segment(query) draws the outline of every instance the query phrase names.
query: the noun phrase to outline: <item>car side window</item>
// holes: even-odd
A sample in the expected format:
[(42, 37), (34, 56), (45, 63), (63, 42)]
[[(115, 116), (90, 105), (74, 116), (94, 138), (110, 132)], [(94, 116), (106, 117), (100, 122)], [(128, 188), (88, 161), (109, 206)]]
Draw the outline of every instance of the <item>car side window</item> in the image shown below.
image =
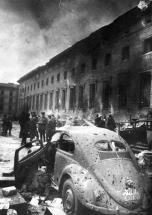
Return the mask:
[(70, 136), (66, 134), (63, 134), (60, 139), (59, 145), (59, 149), (60, 149), (67, 152), (72, 153), (74, 153), (75, 147), (74, 142)]

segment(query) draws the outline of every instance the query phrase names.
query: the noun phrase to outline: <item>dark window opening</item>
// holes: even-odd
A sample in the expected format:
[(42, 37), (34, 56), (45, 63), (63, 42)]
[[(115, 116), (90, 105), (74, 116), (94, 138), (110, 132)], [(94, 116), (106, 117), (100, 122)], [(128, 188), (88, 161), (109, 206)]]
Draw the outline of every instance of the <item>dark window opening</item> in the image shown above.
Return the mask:
[(91, 65), (92, 69), (92, 70), (96, 70), (97, 68), (97, 62), (98, 62), (97, 58), (93, 58), (92, 61), (92, 67)]
[(145, 17), (145, 23), (148, 24), (152, 22), (152, 18), (151, 14), (146, 14)]
[(36, 83), (34, 83), (34, 91), (36, 87)]
[(41, 94), (40, 97), (40, 109), (42, 109), (43, 103), (43, 94)]
[(152, 51), (152, 37), (150, 38), (149, 38), (145, 40), (144, 41), (144, 53), (147, 53)]
[(110, 83), (106, 82), (105, 82), (103, 86), (103, 108), (105, 108), (105, 109), (110, 107), (110, 103), (111, 95), (112, 92), (110, 91), (112, 91)]
[(79, 108), (83, 108), (84, 96), (84, 86), (79, 86), (79, 93), (78, 106)]
[(46, 110), (47, 109), (48, 101), (48, 94), (45, 94), (44, 109)]
[(66, 103), (67, 91), (68, 90), (64, 89), (62, 91), (62, 109), (65, 109)]
[(85, 73), (86, 68), (86, 64), (84, 62), (83, 64), (82, 62), (81, 66), (80, 70), (81, 68), (81, 73)]
[(39, 107), (39, 95), (36, 95), (36, 108), (38, 111)]
[(42, 80), (41, 85), (43, 88), (44, 84), (44, 80)]
[(32, 109), (36, 108), (35, 107), (35, 94), (33, 97)]
[(58, 73), (57, 76), (57, 82), (61, 81), (60, 80), (60, 73)]
[(58, 109), (59, 109), (59, 97), (60, 91), (58, 89), (56, 92), (55, 104), (55, 108)]
[(122, 50), (122, 60), (130, 59), (129, 58), (130, 54), (130, 50), (129, 46), (125, 46), (127, 47), (123, 47)]
[(72, 78), (76, 77), (75, 76), (75, 68), (73, 68), (72, 71)]
[(96, 85), (95, 84), (91, 84), (90, 87), (90, 92), (89, 96), (90, 94), (89, 101), (89, 106), (90, 108), (94, 108), (95, 106), (95, 97), (96, 89)]
[(31, 92), (32, 90), (32, 84), (31, 86)]
[(54, 76), (52, 76), (51, 78), (51, 82), (53, 85), (54, 81)]
[(110, 65), (111, 61), (111, 54), (109, 53), (108, 52), (105, 56), (105, 66), (106, 66)]
[(124, 85), (120, 83), (118, 87), (118, 88), (119, 102), (118, 100), (119, 104), (119, 108), (121, 108), (126, 107), (127, 103), (127, 87), (124, 83)]
[(150, 105), (150, 98), (151, 82), (151, 74), (147, 73), (144, 73), (140, 75), (140, 107), (149, 107)]
[(76, 87), (75, 86), (71, 88), (70, 89), (70, 109), (74, 109), (75, 108), (76, 100)]
[(48, 85), (49, 81), (48, 77), (46, 80), (46, 85)]
[(28, 87), (28, 93), (29, 91), (29, 85)]
[(53, 105), (53, 92), (51, 92), (50, 95), (49, 108), (50, 109), (52, 109)]
[(64, 80), (68, 79), (67, 78), (67, 71), (64, 71)]
[(37, 88), (39, 88), (39, 81), (37, 84)]
[(66, 134), (63, 134), (63, 135), (60, 140), (59, 143), (59, 149), (60, 149), (67, 152), (72, 153), (74, 153), (75, 147), (74, 143), (71, 137)]

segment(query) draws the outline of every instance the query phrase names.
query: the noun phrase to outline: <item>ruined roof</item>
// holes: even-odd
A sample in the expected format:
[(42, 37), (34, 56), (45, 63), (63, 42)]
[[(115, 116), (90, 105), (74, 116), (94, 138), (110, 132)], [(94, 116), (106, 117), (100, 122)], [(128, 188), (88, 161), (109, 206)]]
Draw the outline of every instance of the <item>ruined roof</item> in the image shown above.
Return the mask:
[(83, 54), (87, 53), (86, 54), (90, 53), (90, 54), (97, 48), (98, 50), (100, 42), (102, 41), (103, 43), (108, 41), (115, 37), (119, 34), (125, 29), (129, 29), (129, 27), (134, 25), (139, 22), (139, 21), (143, 15), (144, 14), (148, 11), (152, 11), (152, 3), (150, 3), (148, 9), (145, 11), (143, 11), (136, 6), (127, 12), (123, 14), (113, 21), (113, 22), (108, 25), (102, 27), (96, 31), (92, 33), (87, 37), (81, 40), (62, 52), (57, 55), (44, 65), (35, 69), (21, 77), (18, 81), (19, 83), (35, 75), (48, 67), (53, 65), (57, 62), (61, 60), (62, 58), (67, 57), (78, 52), (83, 52)]

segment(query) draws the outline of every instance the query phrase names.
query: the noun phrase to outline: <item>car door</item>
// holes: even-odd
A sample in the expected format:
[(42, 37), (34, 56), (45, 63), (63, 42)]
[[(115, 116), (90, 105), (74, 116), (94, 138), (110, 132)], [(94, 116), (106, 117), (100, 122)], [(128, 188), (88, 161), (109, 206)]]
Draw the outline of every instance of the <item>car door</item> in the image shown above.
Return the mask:
[(55, 163), (54, 170), (54, 174), (55, 182), (58, 184), (59, 179), (64, 168), (68, 165), (72, 163), (76, 163), (75, 158), (75, 144), (72, 138), (69, 134), (63, 132), (58, 143), (58, 145), (56, 153)]

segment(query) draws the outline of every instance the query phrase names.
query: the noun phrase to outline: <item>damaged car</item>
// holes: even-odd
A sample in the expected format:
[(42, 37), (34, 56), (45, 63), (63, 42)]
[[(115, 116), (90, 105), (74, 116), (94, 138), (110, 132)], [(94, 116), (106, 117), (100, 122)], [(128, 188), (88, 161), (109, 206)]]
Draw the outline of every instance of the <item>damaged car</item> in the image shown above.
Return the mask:
[[(47, 163), (52, 165), (54, 176), (54, 181), (57, 186), (59, 191), (62, 196), (64, 211), (69, 215), (80, 215), (82, 206), (84, 207), (102, 214), (147, 214), (150, 204), (148, 201), (148, 187), (144, 184), (145, 179), (143, 175), (141, 174), (134, 155), (130, 149), (129, 145), (116, 133), (106, 129), (88, 126), (69, 126), (69, 127), (59, 130), (53, 135), (50, 143), (45, 146)], [(16, 162), (16, 173), (19, 173), (18, 168), (22, 169), (17, 160)], [(25, 157), (21, 160), (24, 161)]]

